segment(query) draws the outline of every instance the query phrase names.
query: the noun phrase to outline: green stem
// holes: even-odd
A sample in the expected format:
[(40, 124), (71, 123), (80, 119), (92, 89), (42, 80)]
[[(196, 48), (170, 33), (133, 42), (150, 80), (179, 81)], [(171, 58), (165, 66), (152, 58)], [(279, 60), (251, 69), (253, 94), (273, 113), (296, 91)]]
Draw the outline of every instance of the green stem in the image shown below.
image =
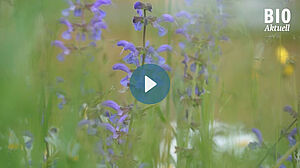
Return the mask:
[(277, 163), (273, 168), (279, 168), (279, 167), (288, 157), (291, 153), (295, 151), (300, 144), (299, 140), (295, 145), (286, 152)]
[[(260, 166), (264, 161), (272, 150), (280, 141), (284, 136), (285, 138), (285, 133), (281, 134), (281, 135), (277, 140), (268, 150), (264, 156), (258, 164), (257, 167), (261, 167)], [(297, 121), (297, 119), (293, 120), (293, 122), (287, 127), (288, 128), (284, 130), (287, 132)]]
[(143, 54), (142, 65), (144, 65), (146, 55), (145, 50), (146, 36), (146, 25), (147, 27), (146, 23), (147, 25), (146, 16), (146, 11), (144, 8), (144, 20), (143, 35)]

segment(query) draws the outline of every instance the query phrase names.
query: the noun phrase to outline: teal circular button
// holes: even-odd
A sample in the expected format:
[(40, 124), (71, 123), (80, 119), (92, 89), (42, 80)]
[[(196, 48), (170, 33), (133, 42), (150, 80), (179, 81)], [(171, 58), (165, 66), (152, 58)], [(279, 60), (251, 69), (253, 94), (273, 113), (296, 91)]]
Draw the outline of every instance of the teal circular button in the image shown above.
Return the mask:
[(167, 95), (169, 91), (170, 85), (170, 81), (169, 77), (167, 73), (164, 69), (157, 65), (153, 64), (145, 64), (145, 65), (138, 67), (132, 74), (130, 81), (130, 90), (133, 96), (139, 101), (145, 104), (154, 104), (159, 102), (163, 100)]

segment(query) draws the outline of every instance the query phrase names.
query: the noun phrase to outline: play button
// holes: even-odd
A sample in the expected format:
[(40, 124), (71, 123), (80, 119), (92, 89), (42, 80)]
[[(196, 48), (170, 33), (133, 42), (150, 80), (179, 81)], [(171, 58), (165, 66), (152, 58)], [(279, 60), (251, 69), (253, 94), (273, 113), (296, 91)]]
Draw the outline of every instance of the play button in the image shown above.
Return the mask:
[(145, 65), (138, 67), (132, 74), (130, 81), (130, 90), (133, 96), (139, 101), (145, 104), (154, 104), (159, 102), (163, 100), (167, 95), (169, 91), (170, 85), (170, 81), (169, 77), (167, 73), (164, 69), (157, 65), (153, 64), (145, 64)]
[(146, 93), (150, 90), (158, 84), (152, 80), (147, 76), (145, 76), (145, 93)]

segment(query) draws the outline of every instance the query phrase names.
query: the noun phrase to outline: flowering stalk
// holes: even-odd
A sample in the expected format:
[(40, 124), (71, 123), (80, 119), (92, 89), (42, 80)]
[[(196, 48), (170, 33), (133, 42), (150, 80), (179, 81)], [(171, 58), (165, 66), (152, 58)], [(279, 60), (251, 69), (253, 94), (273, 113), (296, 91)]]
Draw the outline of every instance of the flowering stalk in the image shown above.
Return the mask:
[[(145, 52), (146, 38), (146, 26), (148, 25), (144, 24), (143, 33), (143, 48), (144, 52), (143, 55), (142, 65), (144, 65), (146, 55)], [(146, 11), (144, 8), (144, 18), (146, 18)]]

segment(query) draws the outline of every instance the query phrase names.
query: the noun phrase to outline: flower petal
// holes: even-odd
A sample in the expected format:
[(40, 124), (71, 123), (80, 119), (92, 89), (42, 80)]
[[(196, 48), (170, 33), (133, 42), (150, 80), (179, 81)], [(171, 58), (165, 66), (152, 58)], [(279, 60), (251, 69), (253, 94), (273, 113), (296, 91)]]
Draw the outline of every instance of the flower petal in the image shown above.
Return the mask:
[(130, 69), (124, 64), (120, 63), (116, 63), (118, 64), (113, 65), (112, 69), (113, 67), (113, 70), (119, 70), (123, 71), (127, 73), (130, 73)]
[(165, 45), (161, 45), (157, 50), (157, 52), (171, 51), (172, 51), (172, 47), (170, 45), (164, 44)]
[(101, 104), (104, 106), (109, 107), (117, 111), (118, 113), (118, 115), (120, 115), (124, 112), (120, 109), (120, 106), (115, 102), (111, 100), (106, 100), (108, 101), (105, 101)]

